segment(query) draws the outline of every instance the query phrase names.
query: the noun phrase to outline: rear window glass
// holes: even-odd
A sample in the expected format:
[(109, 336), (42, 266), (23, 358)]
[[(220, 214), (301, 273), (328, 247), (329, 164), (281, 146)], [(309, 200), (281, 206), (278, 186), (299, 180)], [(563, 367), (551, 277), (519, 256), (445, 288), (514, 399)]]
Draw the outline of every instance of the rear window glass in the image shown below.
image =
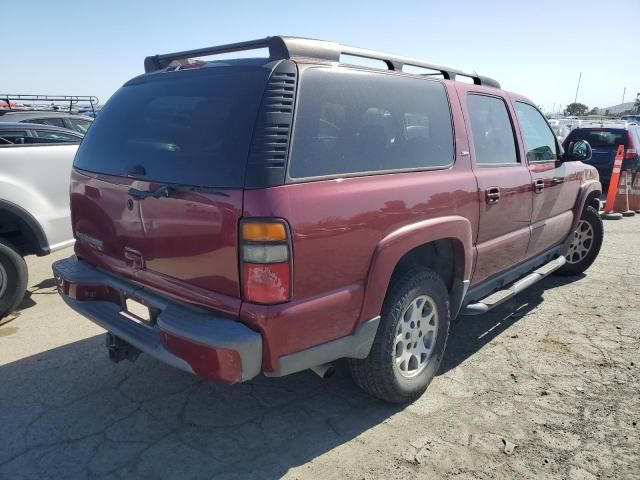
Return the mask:
[(292, 178), (321, 177), (392, 170), (437, 168), (449, 166), (453, 160), (453, 140), (449, 106), (443, 84), (438, 82), (378, 73), (363, 72), (341, 68), (310, 68), (302, 76), (288, 175)]
[(255, 120), (268, 74), (266, 69), (243, 67), (206, 67), (201, 69), (162, 73), (134, 80), (126, 84), (107, 103), (86, 134), (76, 157), (75, 166), (88, 171), (123, 176), (135, 169), (144, 171), (142, 178), (162, 182), (221, 187), (241, 187), (244, 182), (244, 174)]
[(593, 148), (616, 147), (620, 145), (627, 145), (628, 137), (626, 130), (614, 129), (600, 129), (578, 129), (573, 131), (568, 138), (569, 141), (580, 140), (586, 140)]

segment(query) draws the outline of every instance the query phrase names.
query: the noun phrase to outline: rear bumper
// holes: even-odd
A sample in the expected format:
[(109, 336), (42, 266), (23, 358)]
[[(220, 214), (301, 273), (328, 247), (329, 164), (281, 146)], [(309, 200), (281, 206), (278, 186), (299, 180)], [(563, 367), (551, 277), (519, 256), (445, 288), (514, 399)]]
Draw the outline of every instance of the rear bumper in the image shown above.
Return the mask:
[[(53, 269), (59, 292), (66, 303), (74, 310), (140, 350), (170, 365), (205, 378), (228, 383), (234, 383), (248, 380), (261, 373), (262, 357), (262, 336), (242, 323), (222, 317), (173, 301), (149, 291), (143, 287), (108, 274), (75, 257), (54, 262)], [(125, 295), (147, 305), (153, 313), (150, 324), (135, 321), (121, 314)]]

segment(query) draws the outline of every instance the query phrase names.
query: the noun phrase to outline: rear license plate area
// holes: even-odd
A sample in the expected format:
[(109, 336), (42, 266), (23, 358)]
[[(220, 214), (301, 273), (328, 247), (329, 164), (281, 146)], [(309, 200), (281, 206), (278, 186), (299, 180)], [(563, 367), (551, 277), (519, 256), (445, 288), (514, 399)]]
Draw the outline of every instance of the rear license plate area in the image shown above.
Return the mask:
[(122, 308), (121, 315), (134, 321), (147, 325), (153, 325), (155, 322), (155, 318), (156, 314), (155, 309), (153, 309), (142, 301), (130, 297), (123, 293), (122, 300)]

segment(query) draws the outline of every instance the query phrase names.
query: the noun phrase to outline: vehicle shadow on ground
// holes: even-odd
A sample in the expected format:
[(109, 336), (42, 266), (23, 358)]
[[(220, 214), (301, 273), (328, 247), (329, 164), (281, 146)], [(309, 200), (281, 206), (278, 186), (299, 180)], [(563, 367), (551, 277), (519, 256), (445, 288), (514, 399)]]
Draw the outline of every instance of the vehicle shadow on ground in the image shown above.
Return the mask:
[(54, 278), (50, 278), (46, 279), (28, 289), (23, 299), (16, 309), (17, 312), (22, 311), (37, 305), (37, 303), (33, 296), (57, 294), (56, 285)]
[[(108, 361), (103, 334), (34, 355), (0, 367), (0, 427), (4, 440), (0, 455), (0, 478), (86, 477), (141, 478), (274, 479), (283, 477), (292, 467), (304, 465), (385, 421), (405, 407), (385, 404), (366, 395), (351, 382), (343, 362), (338, 362), (336, 374), (326, 381), (308, 371), (281, 378), (258, 378), (245, 384), (229, 386), (202, 380), (162, 364), (144, 355), (135, 363), (123, 362), (116, 365)], [(554, 277), (532, 287), (511, 302), (482, 317), (462, 317), (456, 325), (440, 374), (453, 369), (541, 303), (544, 290), (575, 281), (578, 277)], [(9, 335), (2, 342), (12, 341)]]
[[(403, 408), (382, 403), (366, 395), (353, 384), (343, 364), (338, 363), (335, 375), (326, 381), (308, 371), (282, 378), (257, 378), (249, 383), (229, 386), (202, 380), (162, 364), (143, 354), (135, 363), (123, 362), (116, 365), (108, 361), (103, 334), (34, 355), (0, 367), (0, 426), (4, 445), (0, 452), (0, 478), (77, 478), (100, 477), (113, 474), (113, 478), (279, 479), (293, 467), (305, 464), (380, 424)], [(10, 335), (1, 342), (12, 341)]]
[(438, 373), (440, 375), (445, 373), (455, 368), (486, 345), (492, 340), (503, 333), (542, 303), (544, 292), (550, 289), (575, 282), (585, 277), (584, 273), (574, 276), (550, 276), (527, 289), (523, 292), (488, 313), (478, 316), (459, 316), (453, 327), (443, 362)]

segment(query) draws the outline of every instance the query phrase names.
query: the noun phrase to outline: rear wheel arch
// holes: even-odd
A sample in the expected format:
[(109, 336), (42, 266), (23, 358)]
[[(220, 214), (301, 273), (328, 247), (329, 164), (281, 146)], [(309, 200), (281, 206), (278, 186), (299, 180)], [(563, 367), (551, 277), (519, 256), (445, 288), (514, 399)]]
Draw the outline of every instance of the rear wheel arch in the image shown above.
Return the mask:
[(471, 276), (472, 252), (472, 231), (470, 221), (463, 217), (447, 217), (423, 221), (403, 227), (384, 238), (377, 247), (372, 260), (366, 285), (364, 302), (360, 322), (379, 315), (385, 298), (394, 281), (402, 276), (402, 273), (411, 270), (416, 270), (416, 266), (436, 272), (443, 280), (449, 292), (452, 318), (457, 314), (464, 294), (465, 282)]
[(32, 215), (22, 208), (10, 202), (4, 200), (0, 200), (0, 237), (5, 238), (13, 244), (21, 255), (35, 254), (40, 255), (45, 255), (49, 253), (49, 246), (44, 232), (42, 228)]
[(407, 271), (429, 269), (438, 274), (445, 284), (449, 293), (451, 303), (456, 304), (456, 286), (464, 281), (464, 246), (458, 239), (449, 237), (432, 241), (418, 246), (407, 252), (402, 256), (396, 265), (389, 281), (389, 290), (393, 284), (405, 275)]

